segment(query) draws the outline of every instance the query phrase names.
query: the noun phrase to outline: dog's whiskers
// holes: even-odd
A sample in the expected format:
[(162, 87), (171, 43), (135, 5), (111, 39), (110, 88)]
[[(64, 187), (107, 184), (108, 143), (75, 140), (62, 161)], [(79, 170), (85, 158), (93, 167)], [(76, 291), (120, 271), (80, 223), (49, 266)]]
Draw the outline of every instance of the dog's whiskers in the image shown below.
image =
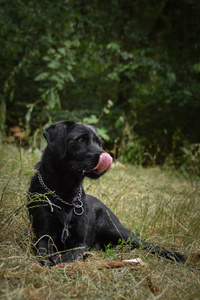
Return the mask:
[(72, 167), (73, 171), (75, 171), (76, 173), (76, 171), (80, 173), (81, 173), (82, 176), (84, 176), (87, 171), (86, 169), (82, 169), (81, 167), (81, 169), (74, 167)]

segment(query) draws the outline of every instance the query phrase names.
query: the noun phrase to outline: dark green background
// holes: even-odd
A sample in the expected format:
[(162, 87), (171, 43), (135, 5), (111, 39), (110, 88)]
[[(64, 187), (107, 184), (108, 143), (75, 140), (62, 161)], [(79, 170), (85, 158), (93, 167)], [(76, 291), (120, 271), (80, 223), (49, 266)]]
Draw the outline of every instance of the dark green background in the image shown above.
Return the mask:
[(169, 163), (181, 167), (190, 155), (190, 160), (199, 155), (200, 124), (200, 2), (196, 0), (134, 0), (130, 1), (114, 0), (71, 1), (57, 0), (28, 1), (24, 0), (4, 1), (0, 2), (0, 124), (3, 137), (11, 135), (10, 128), (17, 125), (26, 133), (23, 143), (30, 146), (37, 129), (41, 130), (52, 122), (63, 119), (83, 120), (98, 126), (107, 140), (106, 146), (115, 157), (120, 157), (124, 161), (147, 164), (152, 162), (158, 164)]

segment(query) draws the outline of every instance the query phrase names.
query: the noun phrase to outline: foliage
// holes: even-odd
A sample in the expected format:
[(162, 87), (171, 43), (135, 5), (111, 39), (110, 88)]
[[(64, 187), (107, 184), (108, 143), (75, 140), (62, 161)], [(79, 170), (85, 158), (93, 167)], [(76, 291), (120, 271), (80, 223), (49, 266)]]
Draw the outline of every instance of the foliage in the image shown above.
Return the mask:
[[(10, 136), (10, 127), (19, 126), (21, 131), (25, 132), (23, 142), (30, 145), (39, 131), (52, 122), (65, 118), (72, 118), (76, 121), (85, 121), (99, 126), (99, 133), (107, 141), (106, 145), (116, 158), (120, 156), (126, 161), (144, 162), (143, 152), (148, 153), (156, 164), (163, 164), (170, 155), (176, 158), (176, 154), (186, 144), (199, 143), (200, 111), (199, 95), (200, 91), (199, 55), (200, 51), (199, 30), (200, 3), (194, 0), (130, 1), (104, 1), (95, 0), (91, 2), (68, 0), (54, 1), (56, 0), (33, 1), (17, 0), (10, 5), (9, 1), (2, 0), (0, 10), (0, 78), (1, 82), (0, 93), (0, 130)], [(131, 141), (124, 136), (127, 126), (132, 129)], [(114, 104), (108, 108), (108, 98)], [(138, 147), (140, 152), (137, 158)], [(177, 161), (172, 162), (178, 166)], [(178, 133), (180, 138), (176, 138)]]
[(97, 131), (100, 137), (106, 141), (109, 141), (110, 139), (110, 138), (107, 134), (107, 129), (104, 127), (99, 127), (98, 125), (105, 114), (107, 115), (110, 114), (111, 111), (110, 110), (113, 105), (113, 102), (110, 100), (108, 100), (106, 104), (103, 108), (101, 113), (100, 114), (98, 119), (96, 115), (92, 115), (88, 117), (83, 119), (83, 123), (87, 124), (94, 125), (97, 127)]
[(192, 182), (194, 181), (198, 182), (198, 181), (200, 177), (200, 144), (192, 144), (190, 145), (181, 149), (183, 152), (183, 161), (180, 168), (184, 173), (190, 176)]

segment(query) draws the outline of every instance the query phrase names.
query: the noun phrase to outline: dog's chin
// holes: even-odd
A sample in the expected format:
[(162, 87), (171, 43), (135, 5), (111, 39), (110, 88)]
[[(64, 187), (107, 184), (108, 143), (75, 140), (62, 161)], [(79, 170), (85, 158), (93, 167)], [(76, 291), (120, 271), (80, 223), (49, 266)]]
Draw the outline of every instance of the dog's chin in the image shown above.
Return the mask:
[(83, 175), (91, 179), (97, 179), (104, 175), (106, 173), (104, 172), (97, 172), (96, 170), (92, 170), (88, 172), (83, 173), (85, 174)]

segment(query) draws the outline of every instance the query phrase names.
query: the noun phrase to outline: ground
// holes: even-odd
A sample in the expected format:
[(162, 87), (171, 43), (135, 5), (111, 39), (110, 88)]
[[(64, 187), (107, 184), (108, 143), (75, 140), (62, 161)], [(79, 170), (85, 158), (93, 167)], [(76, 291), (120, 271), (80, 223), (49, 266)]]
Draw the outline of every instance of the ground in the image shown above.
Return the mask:
[[(144, 239), (157, 243), (170, 250), (178, 251), (186, 256), (186, 264), (172, 263), (158, 258), (145, 251), (128, 249), (124, 244), (117, 249), (112, 249), (108, 244), (106, 252), (91, 251), (91, 255), (85, 264), (78, 262), (61, 267), (41, 267), (36, 264), (31, 237), (32, 233), (26, 208), (26, 193), (34, 165), (40, 158), (41, 152), (34, 153), (9, 145), (4, 145), (0, 150), (0, 260), (0, 299), (86, 299), (199, 299), (200, 291), (200, 214), (200, 183), (184, 177), (174, 170), (155, 168), (146, 169), (129, 165), (122, 165), (115, 162), (109, 172), (102, 178), (96, 181), (86, 180), (84, 184), (86, 192), (96, 196), (112, 209), (124, 225), (133, 231), (142, 235)], [(106, 268), (98, 266), (102, 262), (136, 258), (140, 257), (147, 266), (126, 266), (118, 268)]]

